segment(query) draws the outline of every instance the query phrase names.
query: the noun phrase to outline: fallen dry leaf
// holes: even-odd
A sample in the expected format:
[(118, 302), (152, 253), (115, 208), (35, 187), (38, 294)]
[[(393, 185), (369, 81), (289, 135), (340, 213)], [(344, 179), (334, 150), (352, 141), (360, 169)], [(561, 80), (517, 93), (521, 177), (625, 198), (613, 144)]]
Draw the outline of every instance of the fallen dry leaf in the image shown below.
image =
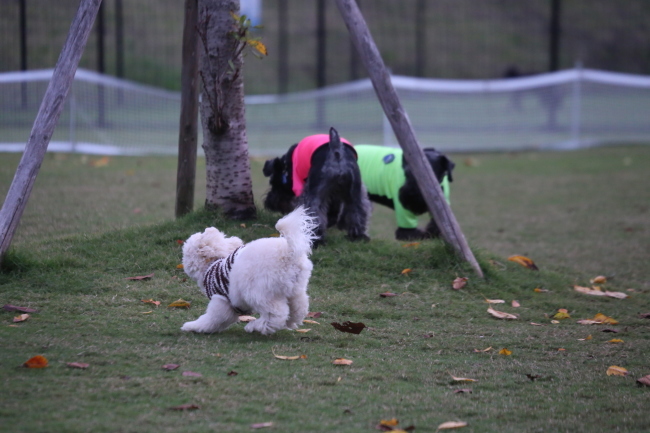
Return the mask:
[(167, 308), (190, 308), (191, 304), (190, 302), (180, 299), (176, 301), (170, 304), (169, 304)]
[(650, 313), (639, 313), (639, 318), (641, 318), (650, 319)]
[(505, 302), (505, 300), (497, 299), (489, 299), (485, 298), (485, 302), (491, 304), (504, 304)]
[(618, 376), (625, 376), (629, 374), (628, 370), (623, 367), (615, 366), (610, 366), (607, 370), (607, 376), (613, 376), (611, 375)]
[(605, 296), (614, 298), (619, 299), (625, 299), (629, 297), (628, 295), (622, 292), (619, 292), (605, 291)]
[(31, 358), (21, 365), (24, 367), (29, 368), (44, 368), (48, 366), (48, 359), (41, 355), (38, 355)]
[(89, 165), (96, 168), (101, 167), (107, 166), (111, 160), (108, 156), (104, 156), (98, 159), (92, 159), (89, 163)]
[(66, 365), (71, 368), (85, 369), (89, 367), (91, 365), (87, 363), (75, 362), (70, 362), (72, 363), (67, 363)]
[(412, 272), (412, 269), (411, 268), (407, 268), (401, 271), (402, 276), (403, 275), (406, 275)]
[(311, 331), (311, 329), (308, 329), (305, 328), (301, 329), (297, 329), (294, 331), (301, 333), (306, 333)]
[(517, 308), (521, 306), (519, 302), (517, 300), (513, 300), (511, 303), (511, 306), (515, 308)]
[(420, 243), (421, 242), (410, 242), (412, 243), (403, 244), (402, 247), (407, 248), (415, 248), (419, 247)]
[(256, 321), (256, 317), (247, 315), (243, 315), (239, 316), (239, 322), (245, 322), (245, 323), (254, 321), (255, 319)]
[(200, 409), (200, 406), (193, 404), (183, 404), (185, 405), (173, 406), (175, 407), (170, 407), (169, 410), (176, 410), (180, 411), (195, 410)]
[(303, 325), (304, 323), (315, 324), (320, 325), (320, 323), (316, 321), (307, 319), (304, 319), (303, 321)]
[(322, 312), (309, 312), (306, 317), (313, 318), (319, 318), (322, 314)]
[(152, 278), (154, 275), (154, 273), (151, 273), (151, 274), (143, 276), (127, 277), (123, 279), (130, 280), (144, 280)]
[(227, 373), (228, 376), (234, 376), (238, 375), (238, 372), (237, 372), (233, 370)]
[(457, 277), (457, 278), (453, 280), (452, 287), (453, 289), (457, 290), (461, 289), (467, 285), (468, 278), (466, 277)]
[(388, 297), (392, 297), (399, 296), (398, 294), (390, 292), (385, 292), (380, 294), (379, 295), (379, 296), (384, 298)]
[(153, 304), (157, 307), (162, 303), (159, 301), (155, 301), (152, 299), (149, 299), (145, 300), (141, 300), (141, 302), (149, 304)]
[(650, 386), (650, 375), (647, 375), (636, 380), (637, 384), (645, 386)]
[(15, 305), (6, 304), (2, 308), (6, 311), (12, 312), (31, 313), (38, 313), (38, 310), (26, 307), (14, 306)]
[(540, 288), (536, 288), (535, 287), (534, 292), (539, 293), (546, 293), (549, 291), (546, 289)]
[(162, 366), (162, 370), (163, 369), (167, 371), (172, 371), (177, 369), (181, 366), (178, 364), (166, 364)]
[(351, 365), (353, 362), (354, 361), (343, 358), (337, 358), (331, 362), (335, 365)]
[(389, 420), (381, 420), (379, 424), (383, 426), (392, 427), (398, 426), (399, 422), (396, 418), (393, 418)]
[(565, 309), (559, 309), (557, 313), (552, 317), (557, 320), (561, 320), (570, 318), (570, 316), (567, 310)]
[(14, 317), (13, 320), (14, 323), (23, 322), (30, 318), (30, 315), (28, 314), (22, 314)]
[(449, 373), (452, 378), (453, 381), (460, 382), (476, 382), (477, 380), (469, 378), (459, 377), (454, 376)]
[(265, 428), (269, 427), (273, 427), (274, 423), (272, 422), (265, 422), (261, 423), (255, 423), (250, 425), (250, 428), (255, 429)]
[(587, 337), (582, 339), (578, 339), (578, 341), (584, 341), (591, 340), (593, 338), (592, 335), (588, 335)]
[(182, 270), (183, 268), (184, 270), (184, 265), (182, 264), (178, 264), (176, 267), (176, 269)]
[(607, 342), (609, 343), (622, 343), (625, 341), (621, 339), (612, 339)]
[(353, 322), (348, 321), (341, 323), (335, 322), (331, 322), (331, 325), (336, 329), (342, 332), (350, 333), (355, 334), (360, 334), (365, 327), (366, 329), (366, 325), (360, 322)]
[(536, 326), (543, 326), (545, 325), (537, 323), (535, 322), (530, 322), (531, 325)]
[(475, 354), (476, 353), (480, 353), (487, 352), (493, 349), (492, 348), (491, 346), (485, 349), (479, 350), (481, 349), (474, 349)]
[(182, 374), (182, 376), (191, 377), (202, 377), (202, 374), (200, 373), (189, 371), (184, 371)]
[(495, 310), (491, 307), (486, 311), (494, 317), (501, 319), (517, 319), (519, 318), (515, 315)]
[(551, 323), (554, 324), (558, 324), (561, 323), (557, 320), (551, 320)]
[(455, 429), (464, 427), (468, 425), (468, 423), (463, 421), (448, 421), (450, 422), (445, 422), (441, 424), (437, 427), (437, 430)]
[(291, 356), (277, 355), (273, 350), (272, 352), (275, 358), (282, 360), (289, 360), (306, 359), (307, 357), (307, 355), (301, 355)]
[(473, 392), (472, 389), (468, 388), (464, 388), (460, 389), (457, 389), (453, 391), (455, 394), (462, 393), (469, 393), (471, 394)]
[(578, 320), (577, 323), (582, 324), (610, 324), (614, 325), (618, 324), (618, 321), (601, 313), (599, 313), (591, 319), (586, 319)]
[(512, 354), (512, 351), (508, 350), (507, 348), (503, 348), (498, 352), (500, 355), (504, 355), (508, 356)]
[(590, 283), (593, 284), (605, 284), (603, 283), (607, 282), (607, 277), (603, 276), (598, 276), (590, 280)]
[(513, 255), (508, 258), (508, 260), (519, 264), (529, 269), (534, 270), (539, 270), (538, 268), (533, 261), (529, 258), (524, 256), (518, 255)]

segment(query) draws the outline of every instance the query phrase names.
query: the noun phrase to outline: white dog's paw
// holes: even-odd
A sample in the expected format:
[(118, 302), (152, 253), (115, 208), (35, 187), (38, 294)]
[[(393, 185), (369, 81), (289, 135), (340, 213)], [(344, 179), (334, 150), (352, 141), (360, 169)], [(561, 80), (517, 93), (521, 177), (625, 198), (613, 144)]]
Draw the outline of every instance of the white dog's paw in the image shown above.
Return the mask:
[(258, 332), (264, 335), (268, 335), (273, 334), (276, 330), (269, 326), (269, 322), (265, 320), (261, 319), (256, 319), (256, 320), (247, 324), (244, 329), (250, 333), (254, 332)]
[(206, 329), (203, 329), (198, 320), (196, 321), (188, 322), (184, 323), (184, 324), (181, 328), (182, 331), (191, 332), (195, 332), (199, 333), (206, 332)]

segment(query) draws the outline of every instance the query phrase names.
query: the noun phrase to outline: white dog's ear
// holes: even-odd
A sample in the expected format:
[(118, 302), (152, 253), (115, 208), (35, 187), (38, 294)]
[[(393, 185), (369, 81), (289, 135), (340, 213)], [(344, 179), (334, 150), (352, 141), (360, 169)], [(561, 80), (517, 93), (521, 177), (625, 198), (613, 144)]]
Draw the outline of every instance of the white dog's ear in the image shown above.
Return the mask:
[(225, 257), (232, 253), (234, 250), (243, 245), (243, 241), (236, 237), (228, 237), (213, 226), (205, 230), (201, 237), (199, 246), (198, 247), (198, 252), (205, 260), (210, 261)]

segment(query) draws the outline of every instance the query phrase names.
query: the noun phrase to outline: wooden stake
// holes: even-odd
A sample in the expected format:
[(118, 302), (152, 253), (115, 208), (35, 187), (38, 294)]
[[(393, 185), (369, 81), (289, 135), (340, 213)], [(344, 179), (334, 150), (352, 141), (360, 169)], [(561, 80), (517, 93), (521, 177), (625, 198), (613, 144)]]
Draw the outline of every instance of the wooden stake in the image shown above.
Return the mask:
[(27, 144), (4, 203), (0, 212), (0, 265), (8, 250), (30, 195), (52, 135), (54, 131), (73, 81), (76, 71), (102, 0), (81, 0), (78, 10), (72, 24), (67, 38), (56, 65), (35, 121)]
[(198, 7), (197, 0), (185, 0), (185, 18), (183, 35), (181, 83), (182, 89), (178, 152), (177, 179), (175, 214), (177, 218), (193, 211), (195, 187), (197, 152), (198, 108), (199, 81), (198, 76), (198, 32), (197, 28), (198, 16)]
[(391, 124), (405, 157), (409, 163), (431, 214), (441, 231), (443, 237), (465, 261), (469, 262), (479, 276), (483, 278), (483, 273), (467, 243), (465, 238), (449, 206), (444, 199), (442, 190), (424, 153), (417, 140), (408, 116), (403, 107), (392, 84), (389, 73), (383, 61), (359, 8), (354, 0), (336, 0), (337, 6), (344, 20), (353, 43), (366, 68), (384, 111)]

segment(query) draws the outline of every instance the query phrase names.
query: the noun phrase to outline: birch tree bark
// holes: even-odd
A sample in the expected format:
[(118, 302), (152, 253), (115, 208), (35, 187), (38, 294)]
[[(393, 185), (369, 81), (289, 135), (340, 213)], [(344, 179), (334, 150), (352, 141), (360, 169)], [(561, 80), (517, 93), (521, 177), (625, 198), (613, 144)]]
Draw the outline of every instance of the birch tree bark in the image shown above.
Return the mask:
[(206, 158), (206, 201), (205, 205), (208, 210), (222, 210), (229, 219), (248, 219), (257, 217), (253, 197), (245, 119), (242, 44), (234, 35), (237, 30), (237, 21), (233, 15), (239, 15), (239, 0), (199, 0), (199, 18), (198, 31), (203, 44), (200, 60), (200, 73), (203, 84), (203, 92), (200, 105), (200, 112), (204, 141), (202, 145)]

